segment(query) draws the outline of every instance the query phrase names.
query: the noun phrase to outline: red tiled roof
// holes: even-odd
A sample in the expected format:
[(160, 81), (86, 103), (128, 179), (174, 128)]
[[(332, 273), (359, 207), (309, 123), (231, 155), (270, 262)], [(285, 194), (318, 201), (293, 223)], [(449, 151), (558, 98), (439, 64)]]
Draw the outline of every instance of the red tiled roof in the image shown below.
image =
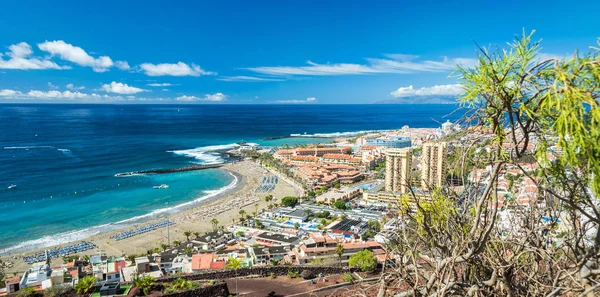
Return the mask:
[(206, 270), (210, 269), (212, 261), (214, 257), (214, 254), (210, 253), (208, 254), (196, 254), (192, 255), (192, 270)]
[(351, 156), (346, 154), (325, 154), (323, 157), (327, 159), (351, 159)]
[(210, 269), (213, 270), (217, 270), (224, 269), (226, 265), (226, 262), (222, 261), (217, 261), (219, 262), (211, 262), (210, 265)]

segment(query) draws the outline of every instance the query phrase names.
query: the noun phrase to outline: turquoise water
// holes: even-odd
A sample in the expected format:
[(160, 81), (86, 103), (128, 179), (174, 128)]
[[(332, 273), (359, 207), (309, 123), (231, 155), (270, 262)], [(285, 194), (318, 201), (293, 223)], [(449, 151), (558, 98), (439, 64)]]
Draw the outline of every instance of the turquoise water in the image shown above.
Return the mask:
[[(342, 132), (394, 129), (407, 125), (414, 127), (438, 127), (456, 107), (451, 105), (318, 105), (311, 106), (261, 105), (184, 105), (178, 106), (156, 105), (83, 105), (1, 104), (0, 111), (0, 224), (5, 229), (0, 234), (0, 251), (11, 252), (13, 247), (34, 248), (78, 239), (94, 233), (141, 222), (149, 218), (164, 215), (165, 210), (223, 190), (234, 181), (234, 177), (222, 170), (211, 170), (148, 176), (114, 177), (118, 173), (159, 168), (169, 168), (201, 164), (222, 163), (228, 159), (218, 151), (234, 148), (236, 142), (246, 141), (268, 146), (307, 144), (323, 139), (290, 138), (265, 141), (260, 139), (297, 133), (337, 135)], [(169, 189), (153, 189), (152, 185), (169, 184)], [(450, 120), (459, 117), (456, 112)], [(8, 189), (13, 183), (16, 187)]]

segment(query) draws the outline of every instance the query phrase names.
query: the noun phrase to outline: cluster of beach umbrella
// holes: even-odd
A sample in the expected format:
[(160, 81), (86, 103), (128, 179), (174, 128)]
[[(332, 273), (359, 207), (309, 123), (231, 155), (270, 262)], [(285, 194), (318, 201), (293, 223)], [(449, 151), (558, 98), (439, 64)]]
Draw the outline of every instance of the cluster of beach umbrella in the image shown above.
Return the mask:
[(115, 240), (116, 241), (117, 241), (135, 236), (141, 234), (154, 230), (161, 228), (163, 228), (174, 224), (174, 221), (166, 220), (164, 220), (159, 222), (140, 227), (135, 229), (122, 232), (112, 236), (110, 238)]
[(255, 194), (257, 192), (268, 192), (272, 191), (275, 187), (278, 181), (278, 177), (274, 176), (263, 176), (263, 178), (261, 182), (258, 187), (254, 190)]
[(47, 250), (43, 252), (37, 252), (36, 254), (22, 257), (23, 261), (29, 264), (46, 261), (48, 257), (52, 258), (56, 258), (74, 254), (97, 248), (96, 245), (91, 242), (83, 241), (82, 242), (71, 245), (56, 248)]

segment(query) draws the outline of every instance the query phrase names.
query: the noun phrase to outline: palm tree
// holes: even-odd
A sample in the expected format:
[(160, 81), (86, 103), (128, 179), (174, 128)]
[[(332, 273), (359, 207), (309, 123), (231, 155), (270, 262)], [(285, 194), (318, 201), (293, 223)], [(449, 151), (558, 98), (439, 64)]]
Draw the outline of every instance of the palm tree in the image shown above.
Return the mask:
[(136, 287), (142, 290), (145, 296), (146, 294), (147, 296), (149, 290), (155, 282), (156, 280), (155, 278), (149, 275), (139, 278), (134, 279), (133, 284)]
[(255, 217), (258, 212), (258, 210), (259, 204), (257, 203), (254, 204), (255, 210), (254, 215)]
[(161, 247), (163, 250), (163, 251), (167, 251), (165, 250), (170, 246), (167, 244), (163, 243), (162, 242)]
[(338, 256), (340, 262), (340, 266), (342, 266), (342, 260), (341, 258), (344, 253), (344, 249), (343, 245), (338, 243), (336, 246), (335, 252)]
[(200, 232), (195, 232), (193, 233), (196, 238), (198, 238), (200, 236)]
[(218, 228), (219, 221), (215, 218), (214, 218), (210, 221), (211, 225), (212, 223), (213, 229), (215, 232)]
[(229, 257), (225, 268), (232, 269), (235, 271), (236, 279), (236, 296), (238, 293), (238, 287), (237, 270), (241, 268), (241, 261), (235, 258)]
[(310, 217), (313, 213), (314, 212), (310, 209), (305, 209), (307, 210), (304, 210), (305, 215), (308, 217)]
[(192, 234), (192, 232), (190, 231), (185, 231), (184, 234), (186, 237), (186, 241), (189, 241), (189, 236), (193, 235)]
[(265, 198), (265, 202), (267, 203), (273, 200), (273, 196), (271, 195), (267, 195)]
[(89, 293), (93, 290), (96, 280), (95, 276), (86, 276), (78, 281), (76, 285), (75, 284), (75, 289), (78, 295), (79, 294), (84, 295)]
[(174, 240), (173, 243), (176, 247), (177, 246), (181, 244), (181, 241), (177, 240)]
[(246, 212), (244, 209), (242, 209), (239, 211), (239, 215), (243, 218), (245, 216)]

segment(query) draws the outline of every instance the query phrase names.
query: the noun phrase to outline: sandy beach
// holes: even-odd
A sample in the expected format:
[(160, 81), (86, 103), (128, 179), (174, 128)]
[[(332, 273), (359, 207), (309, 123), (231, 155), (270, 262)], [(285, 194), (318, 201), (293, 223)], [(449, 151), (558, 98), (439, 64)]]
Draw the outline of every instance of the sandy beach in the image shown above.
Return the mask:
[[(267, 207), (264, 197), (268, 195), (273, 195), (274, 201), (269, 203), (279, 202), (284, 196), (299, 195), (299, 189), (281, 180), (277, 185), (274, 190), (269, 193), (253, 193), (255, 189), (264, 175), (273, 175), (271, 173), (254, 161), (242, 161), (237, 163), (224, 165), (222, 169), (226, 170), (238, 177), (238, 182), (235, 187), (199, 203), (190, 208), (166, 217), (176, 223), (169, 228), (171, 243), (175, 240), (185, 241), (184, 231), (204, 233), (213, 229), (210, 221), (214, 218), (218, 220), (220, 225), (228, 225), (240, 219), (239, 211), (243, 209), (250, 215), (255, 212)], [(112, 235), (134, 228), (130, 227), (115, 231), (99, 234), (82, 239), (97, 244), (97, 249), (84, 252), (78, 255), (90, 255), (102, 252), (110, 256), (125, 256), (129, 254), (136, 254), (145, 253), (149, 249), (158, 247), (162, 244), (167, 242), (167, 228), (159, 229), (118, 241), (111, 239)], [(21, 273), (30, 267), (19, 258), (15, 259), (11, 256), (2, 256), (1, 260), (13, 262), (14, 266), (4, 270), (10, 275), (14, 273)], [(162, 217), (155, 220), (146, 222), (140, 225), (150, 224), (151, 223), (166, 219)], [(52, 264), (62, 264), (62, 259), (52, 259)], [(30, 255), (37, 250), (31, 250), (20, 254)], [(60, 246), (68, 245), (72, 243), (64, 243)]]

